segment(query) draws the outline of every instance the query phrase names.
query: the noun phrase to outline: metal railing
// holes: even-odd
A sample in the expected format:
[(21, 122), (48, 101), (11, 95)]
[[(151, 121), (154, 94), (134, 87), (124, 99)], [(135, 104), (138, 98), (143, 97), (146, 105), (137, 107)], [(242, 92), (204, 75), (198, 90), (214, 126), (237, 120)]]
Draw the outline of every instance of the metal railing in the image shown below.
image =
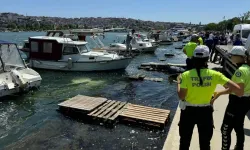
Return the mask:
[(226, 73), (231, 77), (237, 69), (236, 65), (232, 63), (231, 58), (230, 60), (229, 56), (227, 52), (227, 49), (223, 49), (219, 47), (221, 46), (220, 45), (216, 46), (216, 51), (219, 56), (222, 57), (223, 61), (222, 65), (223, 67), (223, 71), (225, 71), (225, 73)]

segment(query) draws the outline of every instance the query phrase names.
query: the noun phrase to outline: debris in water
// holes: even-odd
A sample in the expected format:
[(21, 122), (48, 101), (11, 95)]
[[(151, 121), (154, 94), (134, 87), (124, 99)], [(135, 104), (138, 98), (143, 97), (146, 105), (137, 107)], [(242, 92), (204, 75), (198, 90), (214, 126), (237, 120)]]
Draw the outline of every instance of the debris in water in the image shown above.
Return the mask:
[(174, 54), (170, 53), (165, 53), (164, 55), (167, 57), (171, 57), (176, 56)]
[(134, 134), (135, 132), (133, 129), (130, 133), (130, 134)]
[(147, 138), (150, 140), (156, 140), (160, 138), (158, 137), (154, 138)]

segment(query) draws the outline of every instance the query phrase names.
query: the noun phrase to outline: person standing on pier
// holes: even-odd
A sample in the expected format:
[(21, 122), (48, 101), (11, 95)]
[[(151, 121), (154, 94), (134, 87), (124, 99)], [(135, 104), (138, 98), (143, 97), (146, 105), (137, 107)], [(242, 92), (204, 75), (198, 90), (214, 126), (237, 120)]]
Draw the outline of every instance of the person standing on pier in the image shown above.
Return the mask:
[[(232, 81), (236, 82), (240, 87), (241, 89), (241, 95), (239, 96), (234, 93), (228, 89), (218, 92), (214, 98), (211, 102), (213, 103), (220, 95), (229, 94), (229, 102), (226, 109), (224, 117), (222, 127), (221, 125), (222, 141), (222, 150), (229, 150), (231, 145), (231, 133), (233, 129), (234, 129), (236, 133), (237, 139), (236, 145), (234, 150), (243, 150), (244, 148), (244, 142), (245, 138), (244, 129), (244, 122), (245, 116), (250, 109), (250, 84), (249, 80), (250, 72), (250, 59), (248, 52), (246, 52), (246, 49), (242, 46), (234, 46), (230, 52), (231, 56), (232, 62), (236, 64), (238, 68), (232, 77)], [(245, 60), (247, 60), (247, 64), (246, 65)]]
[(193, 56), (194, 69), (187, 71), (177, 77), (177, 92), (180, 99), (181, 113), (179, 124), (180, 144), (179, 150), (189, 150), (191, 140), (193, 131), (195, 125), (197, 125), (199, 134), (199, 141), (201, 150), (210, 150), (210, 141), (212, 137), (213, 133), (213, 109), (210, 103), (213, 94), (217, 85), (220, 84), (228, 87), (236, 93), (239, 93), (240, 87), (236, 84), (227, 78), (222, 74), (216, 71), (209, 69), (207, 64), (209, 57), (209, 47), (202, 45), (195, 48)]
[[(131, 43), (133, 39), (133, 38), (135, 31), (134, 29), (131, 31), (131, 34), (129, 33), (127, 34), (127, 37), (126, 37), (126, 49), (128, 53), (131, 54), (131, 51), (132, 51), (132, 45)], [(131, 35), (131, 34), (133, 34)]]
[(205, 44), (209, 49), (210, 54), (211, 54), (213, 47), (214, 42), (213, 39), (213, 35), (208, 33), (206, 33), (205, 38)]
[(220, 36), (219, 41), (220, 45), (227, 45), (227, 40), (224, 33)]
[(193, 53), (195, 49), (197, 46), (198, 40), (198, 36), (197, 34), (193, 34), (191, 37), (190, 42), (189, 42), (184, 46), (183, 51), (187, 56), (186, 63), (186, 70), (188, 70), (192, 69), (193, 65), (192, 63), (192, 59)]
[(239, 32), (236, 36), (235, 41), (233, 43), (234, 46), (242, 46), (243, 44), (240, 37), (240, 36)]
[[(216, 45), (220, 44), (219, 43), (219, 34), (217, 33), (216, 32), (213, 38), (213, 44), (214, 42), (213, 46), (210, 56), (210, 62), (211, 62), (215, 63), (217, 60), (218, 52), (216, 52)], [(213, 59), (213, 54), (215, 54), (214, 58)]]

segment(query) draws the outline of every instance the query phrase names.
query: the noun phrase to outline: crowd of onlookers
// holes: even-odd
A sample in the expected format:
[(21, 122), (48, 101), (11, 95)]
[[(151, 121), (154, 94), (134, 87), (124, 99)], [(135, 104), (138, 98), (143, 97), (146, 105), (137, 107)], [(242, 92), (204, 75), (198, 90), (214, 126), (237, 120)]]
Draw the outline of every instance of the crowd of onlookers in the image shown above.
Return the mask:
[[(233, 35), (228, 32), (225, 34), (226, 33), (214, 32), (201, 32), (198, 34), (193, 34), (190, 39), (190, 42), (189, 42), (184, 46), (183, 51), (187, 56), (186, 65), (187, 63), (187, 70), (191, 69), (193, 65), (192, 62), (193, 52), (198, 45), (206, 45), (209, 49), (209, 54), (210, 54), (209, 58), (210, 62), (214, 62), (218, 61), (218, 53), (216, 50), (216, 45), (224, 45), (231, 44), (235, 46), (239, 46), (244, 44), (242, 43), (241, 39), (240, 34)], [(219, 60), (223, 61), (223, 59), (221, 57)]]
[(235, 46), (238, 46), (243, 45), (242, 40), (241, 42), (240, 34), (237, 34), (235, 35), (228, 32), (225, 34), (226, 33), (214, 32), (207, 32), (205, 33), (200, 33), (199, 36), (202, 37), (203, 41), (204, 41), (204, 45), (208, 46), (210, 50), (210, 60), (211, 62), (215, 62), (217, 57), (217, 53), (216, 55), (215, 50), (216, 45), (224, 45), (231, 44)]

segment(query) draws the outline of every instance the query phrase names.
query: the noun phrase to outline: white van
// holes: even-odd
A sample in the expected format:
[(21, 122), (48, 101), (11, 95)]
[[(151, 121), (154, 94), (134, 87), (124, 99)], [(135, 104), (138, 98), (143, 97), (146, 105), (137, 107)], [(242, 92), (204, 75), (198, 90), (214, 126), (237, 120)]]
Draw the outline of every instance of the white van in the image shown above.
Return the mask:
[(235, 25), (233, 31), (234, 35), (235, 34), (239, 33), (241, 37), (241, 39), (244, 45), (245, 45), (248, 37), (250, 33), (250, 24), (237, 24), (239, 25)]

